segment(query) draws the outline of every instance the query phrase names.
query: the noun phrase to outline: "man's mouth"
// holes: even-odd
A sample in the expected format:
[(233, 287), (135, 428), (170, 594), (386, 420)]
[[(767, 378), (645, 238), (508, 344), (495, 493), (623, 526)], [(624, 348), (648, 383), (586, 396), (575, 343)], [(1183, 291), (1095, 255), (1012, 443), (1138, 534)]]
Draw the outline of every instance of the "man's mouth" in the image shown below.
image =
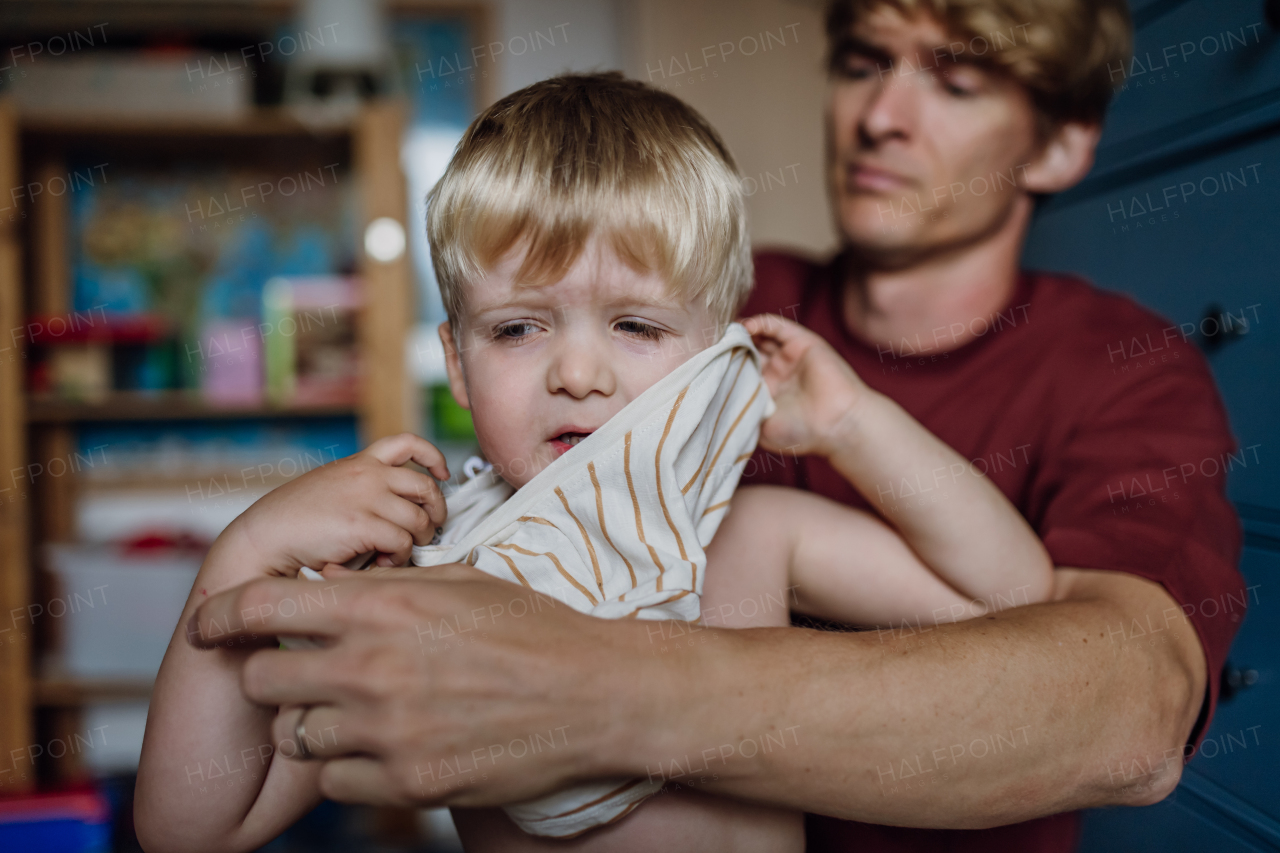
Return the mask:
[(875, 192), (882, 193), (906, 190), (910, 183), (907, 178), (894, 172), (860, 163), (851, 163), (846, 166), (845, 174), (846, 190), (853, 192)]

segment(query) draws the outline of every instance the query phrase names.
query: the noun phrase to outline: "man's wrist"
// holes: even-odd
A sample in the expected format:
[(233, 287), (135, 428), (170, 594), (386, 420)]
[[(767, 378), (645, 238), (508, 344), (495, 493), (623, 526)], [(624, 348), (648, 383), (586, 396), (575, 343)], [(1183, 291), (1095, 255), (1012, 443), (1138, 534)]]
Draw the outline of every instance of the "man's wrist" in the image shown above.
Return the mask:
[(600, 742), (591, 746), (588, 761), (594, 774), (644, 776), (654, 771), (664, 757), (683, 755), (690, 734), (697, 731), (700, 715), (697, 703), (713, 685), (702, 673), (707, 673), (705, 647), (714, 641), (714, 633), (724, 631), (689, 623), (641, 620), (609, 623), (610, 632), (617, 640), (610, 652), (610, 676), (606, 686), (610, 726), (600, 731)]

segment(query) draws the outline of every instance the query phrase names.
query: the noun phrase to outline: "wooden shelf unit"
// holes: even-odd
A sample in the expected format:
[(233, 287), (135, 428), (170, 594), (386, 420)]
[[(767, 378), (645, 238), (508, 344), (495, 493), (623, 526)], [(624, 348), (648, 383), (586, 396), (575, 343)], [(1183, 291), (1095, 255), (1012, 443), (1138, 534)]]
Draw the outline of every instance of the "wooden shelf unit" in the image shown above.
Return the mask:
[[(181, 391), (155, 395), (115, 394), (100, 403), (78, 403), (31, 397), (25, 390), (26, 351), (19, 331), (31, 315), (63, 315), (71, 309), (70, 261), (67, 249), (68, 214), (66, 198), (48, 195), (9, 202), (17, 208), (0, 211), (0, 466), (7, 480), (11, 471), (73, 451), (76, 424), (84, 422), (177, 419), (285, 418), (356, 415), (362, 443), (417, 427), (416, 393), (405, 363), (404, 343), (415, 314), (409, 251), (386, 263), (369, 258), (356, 246), (365, 298), (357, 332), (363, 371), (360, 399), (356, 406), (217, 408)], [(100, 150), (115, 154), (140, 147), (186, 162), (207, 158), (216, 163), (222, 150), (343, 150), (359, 193), (357, 236), (375, 219), (388, 216), (407, 228), (407, 189), (399, 166), (405, 109), (396, 101), (371, 102), (350, 122), (314, 124), (282, 109), (256, 110), (234, 119), (172, 120), (163, 118), (25, 119), (0, 98), (0, 187), (17, 187), (66, 173), (65, 150)], [(150, 684), (37, 677), (37, 630), (9, 615), (36, 602), (35, 554), (42, 542), (70, 540), (76, 487), (75, 477), (48, 478), (34, 487), (0, 490), (0, 757), (37, 742), (36, 709), (50, 716), (44, 730), (66, 729), (86, 701), (148, 697)], [(30, 788), (34, 779), (0, 772), (0, 792)], [(80, 768), (60, 763), (49, 776), (64, 782), (76, 778)]]

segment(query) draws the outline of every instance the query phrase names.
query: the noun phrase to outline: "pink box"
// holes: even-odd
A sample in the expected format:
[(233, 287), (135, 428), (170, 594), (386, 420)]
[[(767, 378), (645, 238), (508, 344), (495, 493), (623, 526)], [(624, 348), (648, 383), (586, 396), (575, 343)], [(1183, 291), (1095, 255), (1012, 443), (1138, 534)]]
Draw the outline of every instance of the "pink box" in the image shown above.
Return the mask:
[(202, 393), (209, 402), (236, 405), (254, 405), (262, 403), (264, 391), (262, 345), (258, 322), (254, 318), (210, 320), (203, 329), (199, 343), (199, 352), (202, 359), (201, 380)]

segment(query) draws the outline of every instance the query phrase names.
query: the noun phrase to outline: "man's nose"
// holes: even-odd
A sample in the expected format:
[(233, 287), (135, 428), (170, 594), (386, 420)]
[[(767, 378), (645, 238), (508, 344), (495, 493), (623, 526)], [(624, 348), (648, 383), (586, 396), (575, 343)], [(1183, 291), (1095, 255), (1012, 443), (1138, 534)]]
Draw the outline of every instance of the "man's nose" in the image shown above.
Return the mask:
[(555, 393), (563, 392), (581, 400), (594, 392), (608, 397), (617, 391), (616, 378), (607, 348), (598, 342), (585, 340), (581, 337), (576, 336), (558, 341), (548, 373), (548, 391)]
[(900, 66), (896, 65), (891, 73), (885, 74), (880, 83), (871, 94), (858, 118), (858, 132), (865, 142), (880, 143), (895, 138), (906, 139), (912, 135), (919, 109), (919, 85), (914, 77), (901, 77)]

